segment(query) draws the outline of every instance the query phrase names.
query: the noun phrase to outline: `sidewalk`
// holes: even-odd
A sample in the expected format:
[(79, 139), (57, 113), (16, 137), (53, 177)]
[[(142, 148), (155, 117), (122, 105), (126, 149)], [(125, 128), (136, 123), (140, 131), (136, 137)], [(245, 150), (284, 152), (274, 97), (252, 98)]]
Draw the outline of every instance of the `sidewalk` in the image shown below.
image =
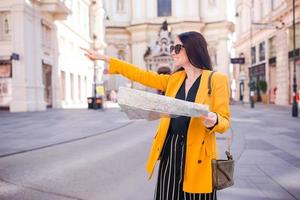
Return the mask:
[[(291, 108), (282, 106), (256, 104), (254, 109), (251, 109), (249, 104), (242, 105), (231, 105), (232, 114), (231, 123), (233, 135), (233, 140), (232, 149), (234, 157), (236, 161), (235, 174), (235, 185), (232, 187), (219, 192), (218, 198), (224, 200), (263, 200), (267, 199), (290, 200), (300, 199), (300, 134), (300, 118), (295, 118), (291, 117)], [(228, 134), (218, 135), (219, 153), (220, 157), (224, 157), (223, 153), (226, 146), (226, 138), (230, 137), (231, 130)]]
[(107, 109), (101, 110), (75, 109), (51, 109), (46, 111), (36, 112), (16, 113), (0, 112), (0, 157), (3, 157), (14, 154), (29, 151), (36, 149), (43, 148), (59, 144), (66, 143), (92, 136), (102, 134), (106, 132), (126, 126), (132, 123), (123, 112), (120, 111), (115, 104), (109, 104)]

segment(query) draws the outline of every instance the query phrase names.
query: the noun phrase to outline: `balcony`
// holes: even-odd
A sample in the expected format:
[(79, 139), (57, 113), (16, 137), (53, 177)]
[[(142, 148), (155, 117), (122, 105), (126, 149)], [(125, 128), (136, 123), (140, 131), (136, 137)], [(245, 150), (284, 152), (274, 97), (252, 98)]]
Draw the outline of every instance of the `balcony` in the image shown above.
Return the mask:
[(62, 20), (66, 19), (69, 14), (71, 14), (71, 10), (66, 6), (65, 1), (66, 0), (35, 0), (40, 4), (41, 10), (41, 11), (46, 12), (47, 12), (53, 16), (55, 20)]

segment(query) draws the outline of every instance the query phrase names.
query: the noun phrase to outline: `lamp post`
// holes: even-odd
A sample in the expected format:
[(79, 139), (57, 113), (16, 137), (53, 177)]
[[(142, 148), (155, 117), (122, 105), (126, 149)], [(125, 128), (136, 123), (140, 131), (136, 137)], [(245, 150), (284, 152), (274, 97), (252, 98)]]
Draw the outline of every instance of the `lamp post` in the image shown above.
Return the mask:
[[(96, 88), (97, 76), (96, 69), (97, 65), (97, 61), (96, 60), (93, 62), (94, 66), (93, 67), (94, 71), (93, 76), (94, 74), (93, 83), (93, 108), (96, 109), (97, 109), (97, 93)], [(93, 50), (96, 51), (96, 41), (97, 37), (94, 33), (93, 38)]]
[[(251, 0), (250, 15), (250, 69), (252, 66), (252, 35), (253, 29), (252, 25), (253, 21), (253, 0)], [(251, 73), (249, 73), (249, 81), (250, 97), (250, 102), (251, 108), (254, 108), (254, 98), (255, 88), (254, 86), (255, 82), (251, 80)], [(256, 56), (255, 53), (254, 56)]]
[(296, 39), (295, 16), (295, 0), (293, 0), (293, 68), (293, 96), (292, 113), (292, 117), (298, 117), (298, 104), (296, 99), (297, 89), (296, 71)]
[[(245, 90), (244, 82), (246, 79), (246, 75), (242, 64), (244, 64), (244, 62), (241, 62), (239, 65), (239, 86), (240, 100), (243, 106), (244, 102), (244, 88)], [(240, 53), (240, 58), (244, 60), (245, 58), (244, 59), (244, 54), (242, 53)]]

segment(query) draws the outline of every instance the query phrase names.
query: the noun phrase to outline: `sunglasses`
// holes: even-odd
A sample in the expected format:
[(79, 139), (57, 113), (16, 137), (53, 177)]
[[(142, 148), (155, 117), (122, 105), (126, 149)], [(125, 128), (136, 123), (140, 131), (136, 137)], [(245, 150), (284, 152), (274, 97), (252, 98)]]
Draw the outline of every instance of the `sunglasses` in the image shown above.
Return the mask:
[(184, 45), (178, 44), (177, 45), (173, 46), (175, 45), (171, 45), (170, 48), (170, 52), (171, 54), (173, 50), (175, 50), (175, 54), (179, 54), (182, 48), (184, 48)]

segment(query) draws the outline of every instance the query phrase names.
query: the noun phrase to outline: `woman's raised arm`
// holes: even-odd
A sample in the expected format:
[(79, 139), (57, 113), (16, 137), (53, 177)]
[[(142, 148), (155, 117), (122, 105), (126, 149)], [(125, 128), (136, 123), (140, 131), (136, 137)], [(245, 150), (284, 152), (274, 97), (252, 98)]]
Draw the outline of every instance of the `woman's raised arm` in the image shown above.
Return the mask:
[(133, 81), (135, 81), (149, 87), (157, 89), (162, 91), (166, 91), (168, 80), (170, 76), (171, 75), (158, 74), (154, 72), (143, 70), (136, 66), (132, 64), (101, 54), (97, 53), (97, 52), (82, 48), (81, 49), (85, 51), (85, 56), (86, 56), (91, 60), (95, 61), (96, 60), (101, 60), (107, 62), (109, 65), (109, 73), (112, 74), (120, 74), (124, 76)]

